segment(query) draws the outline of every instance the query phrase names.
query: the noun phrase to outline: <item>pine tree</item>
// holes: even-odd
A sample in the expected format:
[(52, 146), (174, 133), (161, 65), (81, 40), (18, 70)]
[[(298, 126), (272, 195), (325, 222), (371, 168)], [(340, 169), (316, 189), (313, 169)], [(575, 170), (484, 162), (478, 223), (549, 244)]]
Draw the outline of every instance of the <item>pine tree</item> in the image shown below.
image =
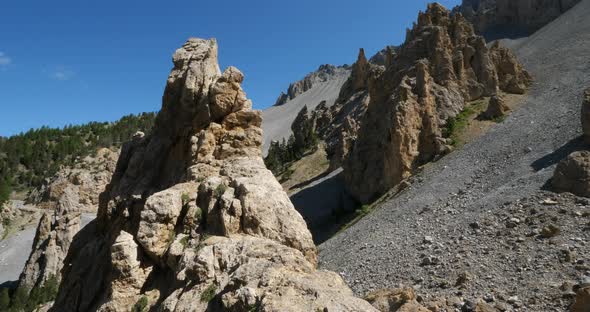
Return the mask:
[(2, 288), (2, 290), (0, 292), (0, 311), (7, 311), (10, 305), (10, 300), (9, 289), (7, 288)]
[(10, 195), (11, 191), (10, 186), (7, 180), (0, 178), (0, 206), (1, 206), (10, 199)]

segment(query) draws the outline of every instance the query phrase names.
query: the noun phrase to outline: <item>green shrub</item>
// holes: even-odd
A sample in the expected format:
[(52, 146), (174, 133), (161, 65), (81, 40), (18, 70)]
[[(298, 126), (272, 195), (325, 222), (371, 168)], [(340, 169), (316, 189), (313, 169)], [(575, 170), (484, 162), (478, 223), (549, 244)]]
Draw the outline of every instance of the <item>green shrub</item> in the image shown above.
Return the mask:
[(10, 298), (9, 289), (7, 288), (2, 288), (2, 290), (0, 292), (0, 311), (7, 311), (10, 306)]
[(189, 236), (187, 236), (183, 237), (180, 241), (180, 242), (185, 249), (188, 244), (189, 240)]
[[(26, 300), (26, 311), (32, 311), (36, 309), (40, 305), (49, 302), (54, 301), (57, 296), (59, 284), (56, 275), (51, 275), (43, 284), (42, 286), (33, 288), (29, 294)], [(19, 296), (23, 296), (20, 293)], [(26, 297), (26, 291), (25, 294)]]
[(190, 199), (189, 195), (187, 193), (183, 193), (181, 196), (182, 205), (185, 206), (189, 203)]
[(215, 284), (211, 284), (202, 292), (201, 297), (201, 302), (210, 302), (215, 297), (217, 288)]
[(144, 312), (146, 309), (148, 305), (148, 299), (146, 296), (142, 296), (136, 303), (133, 307), (132, 310), (132, 312)]
[(203, 216), (203, 212), (201, 208), (199, 207), (197, 207), (195, 211), (194, 218), (198, 220), (201, 220)]
[(466, 129), (469, 124), (471, 118), (485, 109), (486, 102), (482, 100), (480, 100), (469, 104), (457, 115), (453, 117), (447, 119), (446, 125), (442, 132), (443, 136), (451, 140), (451, 145), (455, 146), (460, 144), (459, 137)]
[(216, 197), (221, 197), (225, 192), (227, 188), (225, 184), (222, 183), (218, 185), (215, 190), (214, 193)]

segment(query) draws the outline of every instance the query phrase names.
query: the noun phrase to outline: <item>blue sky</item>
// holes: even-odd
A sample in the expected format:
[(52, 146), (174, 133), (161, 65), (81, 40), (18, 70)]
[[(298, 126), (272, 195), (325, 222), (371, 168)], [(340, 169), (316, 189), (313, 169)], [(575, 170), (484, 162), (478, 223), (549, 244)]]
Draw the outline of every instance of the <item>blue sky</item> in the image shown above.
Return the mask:
[[(300, 79), (321, 64), (329, 63), (337, 65), (354, 62), (359, 48), (363, 47), (370, 56), (388, 44), (399, 44), (405, 38), (405, 30), (416, 19), (418, 10), (424, 10), (428, 1), (404, 1), (388, 0), (372, 1), (314, 0), (287, 1), (273, 0), (251, 1), (120, 1), (43, 1), (0, 1), (0, 123), (0, 136), (7, 136), (45, 125), (56, 127), (93, 121), (113, 121), (126, 114), (159, 110), (167, 76), (171, 66), (171, 55), (188, 37), (217, 38), (221, 69), (233, 64), (245, 73), (244, 87), (255, 108), (261, 109), (273, 104), (279, 93), (287, 88), (290, 82)], [(459, 0), (438, 1), (449, 8), (458, 4)]]

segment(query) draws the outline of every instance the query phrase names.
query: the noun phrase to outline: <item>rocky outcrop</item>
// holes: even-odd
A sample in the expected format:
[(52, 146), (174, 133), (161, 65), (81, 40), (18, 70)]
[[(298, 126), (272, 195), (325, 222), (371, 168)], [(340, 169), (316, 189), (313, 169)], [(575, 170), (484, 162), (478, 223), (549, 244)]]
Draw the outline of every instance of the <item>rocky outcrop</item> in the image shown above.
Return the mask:
[(583, 133), (585, 142), (590, 145), (590, 89), (587, 89), (584, 93), (584, 97), (582, 105), (581, 114), (581, 120)]
[(331, 79), (337, 75), (341, 72), (349, 71), (349, 67), (345, 65), (343, 66), (336, 66), (328, 64), (325, 64), (320, 66), (317, 70), (305, 76), (304, 79), (295, 82), (291, 84), (288, 88), (287, 93), (281, 92), (274, 105), (277, 106), (285, 104), (288, 101), (293, 99), (299, 95), (309, 90), (318, 84), (327, 81)]
[(552, 183), (554, 190), (561, 192), (569, 192), (579, 196), (590, 197), (590, 151), (580, 151), (573, 153), (563, 160), (558, 164), (553, 176)]
[(570, 311), (573, 312), (583, 312), (590, 311), (590, 278), (586, 277), (586, 279), (579, 285), (576, 296), (574, 304), (571, 306)]
[(568, 10), (577, 4), (581, 0), (469, 0), (463, 0), (461, 5), (454, 9), (454, 13), (460, 13), (469, 21), (473, 24), (477, 32), (491, 39), (528, 35), (534, 32), (555, 19)]
[(190, 39), (173, 56), (174, 67), (169, 77), (163, 98), (163, 104), (152, 133), (142, 138), (137, 138), (123, 147), (112, 181), (101, 196), (97, 220), (85, 228), (75, 239), (65, 262), (61, 286), (52, 311), (125, 311), (140, 302), (160, 311), (246, 311), (254, 309), (261, 311), (375, 311), (368, 303), (355, 297), (337, 274), (316, 270), (317, 252), (302, 217), (297, 213), (281, 186), (265, 167), (261, 155), (262, 136), (260, 112), (254, 111), (240, 86), (244, 76), (232, 66), (220, 73), (217, 63), (217, 45), (215, 40)]
[(408, 32), (406, 40), (385, 70), (369, 79), (368, 90), (370, 102), (361, 123), (357, 139), (343, 166), (348, 189), (360, 202), (369, 202), (406, 178), (418, 167), (449, 151), (441, 131), (449, 118), (455, 116), (464, 109), (466, 102), (497, 94), (498, 90), (514, 92), (516, 88), (530, 85), (530, 77), (516, 61), (510, 51), (497, 45), (488, 47), (482, 37), (476, 36), (471, 25), (459, 14), (453, 15), (439, 4), (431, 4), (425, 13), (420, 13), (416, 24)]
[(99, 195), (110, 181), (112, 175), (115, 169), (116, 163), (119, 153), (106, 148), (101, 148), (93, 156), (88, 156), (77, 162), (71, 167), (65, 167), (60, 169), (48, 182), (38, 189), (33, 190), (29, 195), (27, 201), (41, 208), (51, 210), (55, 210), (66, 189), (71, 188), (74, 192), (78, 194), (80, 210), (88, 212), (95, 212), (98, 206), (98, 199)]
[(503, 98), (497, 95), (495, 95), (490, 98), (487, 109), (482, 113), (481, 118), (488, 120), (492, 120), (503, 117), (511, 110), (505, 103)]
[(78, 232), (80, 228), (80, 223), (79, 196), (77, 190), (70, 186), (64, 189), (57, 204), (55, 211), (46, 213), (40, 219), (36, 232), (31, 253), (21, 274), (19, 280), (19, 286), (29, 291), (34, 288), (41, 287), (51, 279), (55, 279), (59, 282), (61, 269), (71, 243)]

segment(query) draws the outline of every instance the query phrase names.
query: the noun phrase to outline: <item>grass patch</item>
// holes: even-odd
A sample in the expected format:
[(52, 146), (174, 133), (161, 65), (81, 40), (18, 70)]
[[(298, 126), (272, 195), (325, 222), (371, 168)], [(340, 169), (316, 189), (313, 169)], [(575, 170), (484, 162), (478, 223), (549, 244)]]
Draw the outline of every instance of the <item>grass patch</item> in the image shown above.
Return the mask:
[(186, 247), (188, 244), (189, 240), (189, 236), (187, 236), (183, 237), (180, 241), (180, 242), (183, 247), (183, 248), (187, 248)]
[(466, 105), (464, 109), (457, 115), (448, 119), (445, 127), (443, 130), (443, 136), (451, 140), (450, 145), (456, 146), (461, 144), (461, 136), (465, 131), (473, 117), (480, 113), (485, 109), (486, 103), (484, 100), (479, 100)]
[(217, 288), (215, 284), (211, 284), (203, 291), (200, 298), (201, 302), (210, 302), (215, 297)]
[(136, 303), (133, 307), (132, 310), (132, 312), (144, 312), (146, 309), (148, 305), (148, 299), (146, 296), (142, 296)]

